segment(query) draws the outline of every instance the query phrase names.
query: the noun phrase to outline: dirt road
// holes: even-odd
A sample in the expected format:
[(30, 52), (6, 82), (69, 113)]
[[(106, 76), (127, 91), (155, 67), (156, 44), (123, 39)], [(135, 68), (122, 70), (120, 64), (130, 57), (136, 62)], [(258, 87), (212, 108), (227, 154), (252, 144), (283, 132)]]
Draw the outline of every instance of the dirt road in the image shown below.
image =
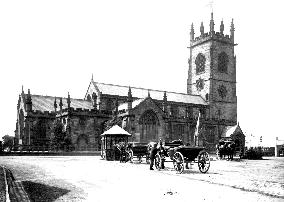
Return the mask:
[(162, 171), (149, 171), (149, 165), (144, 163), (140, 164), (123, 163), (100, 160), (100, 157), (94, 156), (82, 157), (30, 157), (24, 156), (14, 157), (2, 156), (0, 159), (0, 165), (4, 165), (12, 171), (16, 180), (21, 181), (31, 199), (35, 201), (130, 201), (232, 201), (284, 201), (284, 158), (271, 158), (267, 160), (257, 161), (243, 161), (239, 162), (217, 161), (212, 161), (208, 173), (203, 174), (198, 171), (197, 165), (193, 165), (191, 169), (187, 170), (184, 174), (176, 174), (171, 164), (166, 164), (166, 169)]

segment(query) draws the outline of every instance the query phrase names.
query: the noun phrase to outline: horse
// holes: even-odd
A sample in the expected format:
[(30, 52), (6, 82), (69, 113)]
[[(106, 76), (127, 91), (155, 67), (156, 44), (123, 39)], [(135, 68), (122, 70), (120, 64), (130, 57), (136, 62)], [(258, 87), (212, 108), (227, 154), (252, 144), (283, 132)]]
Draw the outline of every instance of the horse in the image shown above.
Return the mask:
[(128, 157), (126, 149), (127, 149), (125, 143), (123, 142), (119, 142), (121, 143), (116, 144), (116, 146), (120, 153), (120, 157), (119, 160), (120, 158), (120, 163), (124, 162), (125, 163), (129, 160)]
[(225, 158), (225, 156), (227, 156), (227, 160), (233, 160), (233, 156), (235, 152), (235, 149), (236, 145), (234, 141), (220, 141), (218, 145), (216, 146), (217, 152), (218, 157), (221, 159)]

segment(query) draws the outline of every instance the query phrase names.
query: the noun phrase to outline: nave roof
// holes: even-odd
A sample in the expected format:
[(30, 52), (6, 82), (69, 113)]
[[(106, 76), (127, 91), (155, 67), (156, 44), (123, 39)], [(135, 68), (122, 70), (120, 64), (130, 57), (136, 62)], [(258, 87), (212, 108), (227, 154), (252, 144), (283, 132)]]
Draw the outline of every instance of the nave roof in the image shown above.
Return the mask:
[[(31, 94), (32, 104), (32, 108), (33, 110), (46, 111), (55, 111), (54, 106), (55, 96), (51, 96), (35, 95)], [(81, 99), (78, 99), (70, 98), (71, 101), (70, 106), (71, 107), (75, 109), (76, 108), (89, 109), (89, 110), (93, 109), (92, 103), (89, 101)], [(63, 103), (62, 109), (68, 108), (67, 107), (67, 98), (62, 98), (62, 105)], [(58, 111), (60, 107), (59, 106), (60, 98), (58, 97), (56, 97), (57, 109)], [(27, 94), (24, 95), (27, 96)]]
[[(206, 101), (199, 95), (193, 95), (182, 93), (173, 92), (157, 90), (149, 89), (134, 87), (130, 87), (131, 89), (132, 97), (141, 98), (143, 99), (148, 96), (148, 92), (149, 93), (151, 98), (157, 100), (163, 100), (164, 92), (166, 92), (167, 97), (167, 101), (174, 102), (190, 104), (208, 105)], [(103, 94), (114, 95), (123, 96), (127, 96), (128, 94), (129, 86), (125, 86), (110, 84), (101, 83), (93, 81), (92, 80), (93, 85), (98, 88), (99, 91)]]

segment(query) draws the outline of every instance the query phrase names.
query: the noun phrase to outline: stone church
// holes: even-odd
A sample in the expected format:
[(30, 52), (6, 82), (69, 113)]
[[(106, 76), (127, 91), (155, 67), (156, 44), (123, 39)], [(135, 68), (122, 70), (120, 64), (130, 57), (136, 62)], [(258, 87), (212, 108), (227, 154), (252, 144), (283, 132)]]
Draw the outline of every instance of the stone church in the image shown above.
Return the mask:
[(68, 92), (67, 97), (59, 97), (35, 95), (22, 89), (17, 106), (17, 119), (15, 136), (19, 145), (47, 145), (52, 134), (52, 126), (56, 120), (61, 121), (67, 134), (72, 139), (72, 144), (79, 147), (88, 146), (100, 149), (100, 134), (111, 126), (117, 124), (132, 134), (132, 141), (144, 142), (155, 141), (161, 138), (166, 141), (180, 139), (194, 146), (194, 135), (198, 117), (200, 117), (198, 144), (213, 149), (227, 127), (237, 125), (236, 67), (236, 57), (234, 53), (234, 24), (232, 19), (229, 36), (224, 34), (224, 25), (222, 20), (218, 31), (215, 31), (215, 25), (212, 12), (209, 24), (209, 32), (206, 32), (202, 21), (198, 37), (192, 23), (191, 27), (188, 64), (189, 64), (187, 84), (187, 92), (181, 93), (109, 84), (99, 83), (91, 79), (84, 98), (80, 99), (71, 98)]

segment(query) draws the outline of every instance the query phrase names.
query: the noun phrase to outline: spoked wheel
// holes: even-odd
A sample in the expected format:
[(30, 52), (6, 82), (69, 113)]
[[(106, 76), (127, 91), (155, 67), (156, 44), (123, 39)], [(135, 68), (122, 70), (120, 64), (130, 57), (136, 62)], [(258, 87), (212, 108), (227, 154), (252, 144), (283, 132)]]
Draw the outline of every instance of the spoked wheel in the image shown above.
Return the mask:
[(128, 159), (129, 159), (132, 164), (133, 162), (133, 152), (131, 148), (128, 152)]
[(158, 154), (155, 155), (154, 164), (156, 169), (160, 170), (161, 169), (160, 164), (161, 166), (161, 156)]
[(106, 156), (106, 160), (114, 160), (114, 151), (107, 150), (106, 153), (105, 158)]
[(208, 153), (204, 151), (201, 151), (198, 156), (198, 167), (200, 171), (200, 172), (205, 173), (209, 170), (210, 164), (210, 158)]
[(180, 174), (184, 171), (184, 159), (183, 155), (179, 152), (176, 152), (173, 157), (173, 162), (175, 170)]

